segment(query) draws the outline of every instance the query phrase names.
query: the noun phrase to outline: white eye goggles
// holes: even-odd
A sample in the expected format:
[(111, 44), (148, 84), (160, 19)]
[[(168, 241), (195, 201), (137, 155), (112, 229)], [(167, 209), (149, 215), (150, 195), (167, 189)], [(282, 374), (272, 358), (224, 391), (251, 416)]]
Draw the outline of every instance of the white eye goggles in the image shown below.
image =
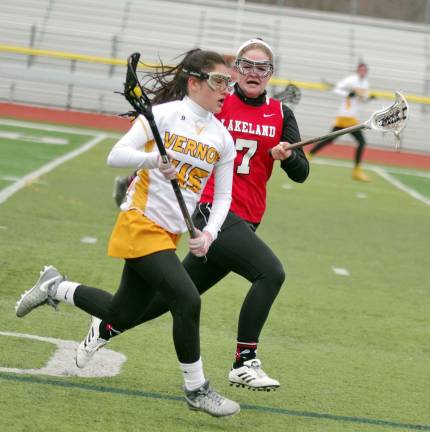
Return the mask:
[(241, 75), (247, 75), (251, 73), (256, 73), (260, 78), (265, 78), (269, 76), (273, 73), (273, 64), (270, 60), (260, 61), (252, 61), (245, 58), (238, 58), (235, 62), (236, 69), (238, 70)]
[(206, 80), (209, 87), (214, 91), (218, 90), (219, 91), (224, 91), (230, 88), (233, 84), (232, 80), (230, 75), (218, 72), (207, 72), (209, 73), (203, 72), (191, 71), (183, 68), (183, 72), (190, 76), (196, 77), (201, 80)]

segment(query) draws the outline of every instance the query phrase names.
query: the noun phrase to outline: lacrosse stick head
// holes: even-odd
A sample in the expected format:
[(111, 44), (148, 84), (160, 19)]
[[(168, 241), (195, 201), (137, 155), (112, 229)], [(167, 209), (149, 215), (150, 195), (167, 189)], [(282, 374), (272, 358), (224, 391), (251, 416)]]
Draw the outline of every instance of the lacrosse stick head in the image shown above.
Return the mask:
[(124, 92), (123, 94), (127, 101), (132, 105), (135, 110), (134, 115), (136, 116), (141, 114), (148, 118), (148, 117), (152, 117), (152, 110), (150, 102), (141, 85), (137, 76), (137, 69), (141, 53), (135, 52), (128, 57), (127, 62), (127, 66), (126, 79), (124, 83)]
[(279, 100), (283, 103), (290, 105), (288, 104), (296, 105), (300, 102), (301, 96), (301, 90), (296, 85), (292, 84), (288, 84), (283, 91), (282, 91), (278, 93), (273, 96), (274, 98)]
[(396, 91), (395, 94), (396, 95), (395, 102), (390, 106), (375, 112), (366, 123), (369, 128), (382, 131), (383, 132), (392, 132), (395, 137), (395, 147), (397, 150), (400, 146), (401, 138), (400, 134), (406, 125), (409, 115), (409, 107), (406, 99), (401, 93)]

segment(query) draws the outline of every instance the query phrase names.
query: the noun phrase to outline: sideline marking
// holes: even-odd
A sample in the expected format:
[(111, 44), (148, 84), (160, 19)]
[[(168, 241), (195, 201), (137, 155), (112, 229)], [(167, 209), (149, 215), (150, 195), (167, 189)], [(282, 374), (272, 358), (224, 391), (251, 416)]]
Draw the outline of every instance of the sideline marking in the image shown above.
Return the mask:
[(97, 238), (88, 236), (84, 237), (83, 237), (79, 240), (83, 243), (90, 244), (95, 244), (97, 242)]
[(343, 276), (349, 276), (350, 274), (348, 270), (344, 268), (342, 268), (332, 267), (332, 271), (333, 270), (335, 274)]
[(123, 365), (127, 358), (124, 354), (114, 351), (110, 349), (102, 348), (94, 354), (94, 359), (85, 368), (81, 369), (76, 366), (75, 360), (76, 350), (79, 344), (78, 342), (74, 341), (21, 333), (0, 331), (0, 336), (5, 336), (22, 338), (51, 343), (56, 346), (56, 350), (43, 367), (37, 369), (31, 368), (21, 369), (23, 368), (0, 367), (0, 374), (3, 372), (20, 374), (39, 375), (48, 375), (58, 377), (80, 377), (89, 378), (112, 377), (119, 374)]
[(81, 128), (62, 126), (33, 122), (24, 121), (16, 120), (9, 120), (0, 118), (0, 125), (26, 128), (37, 129), (45, 131), (59, 132), (66, 133), (73, 133), (78, 135), (97, 136), (102, 133), (111, 138), (119, 138), (124, 134), (116, 133), (107, 133), (102, 130), (98, 130)]
[(35, 136), (14, 132), (6, 132), (0, 131), (0, 138), (19, 141), (24, 141), (28, 142), (55, 145), (69, 145), (69, 140), (67, 139), (56, 137), (44, 136), (38, 137), (40, 136)]
[(384, 170), (379, 168), (375, 168), (374, 171), (388, 182), (398, 189), (408, 194), (419, 201), (420, 201), (427, 205), (430, 205), (430, 199), (427, 198), (419, 193), (415, 190), (407, 186), (400, 181), (396, 179)]
[[(411, 196), (413, 198), (427, 205), (430, 205), (430, 199), (424, 196), (415, 190), (407, 186), (400, 181), (392, 177), (389, 173), (416, 176), (430, 179), (430, 173), (423, 171), (416, 171), (398, 168), (391, 168), (374, 165), (364, 165), (366, 169), (375, 173), (391, 184), (395, 187)], [(322, 165), (351, 168), (353, 164), (346, 162), (333, 161), (321, 158), (320, 160), (312, 160), (312, 163)]]
[[(246, 410), (284, 415), (307, 418), (313, 418), (365, 425), (383, 426), (391, 428), (409, 430), (430, 431), (430, 425), (405, 423), (363, 417), (349, 416), (339, 416), (334, 414), (292, 410), (290, 409), (250, 404), (241, 404), (241, 409)], [(79, 383), (76, 383), (64, 380), (58, 380), (24, 376), (9, 374), (0, 372), (0, 379), (16, 382), (21, 382), (33, 384), (48, 385), (56, 387), (69, 388), (123, 396), (130, 396), (185, 403), (183, 397), (177, 396), (167, 395), (160, 393), (126, 389), (122, 388), (110, 387)]]
[(53, 160), (45, 165), (21, 178), (16, 182), (5, 188), (0, 191), (0, 204), (3, 203), (15, 193), (26, 186), (30, 183), (35, 181), (39, 177), (47, 173), (67, 161), (72, 159), (89, 150), (103, 140), (107, 138), (107, 134), (99, 134), (82, 146), (72, 151)]
[[(430, 178), (430, 172), (425, 170), (417, 169), (413, 169), (397, 167), (391, 167), (378, 165), (362, 164), (368, 170), (373, 170), (376, 168), (395, 174), (401, 174), (414, 176), (426, 178)], [(311, 164), (334, 166), (338, 167), (351, 168), (354, 166), (351, 162), (337, 160), (333, 160), (319, 157), (311, 160)]]

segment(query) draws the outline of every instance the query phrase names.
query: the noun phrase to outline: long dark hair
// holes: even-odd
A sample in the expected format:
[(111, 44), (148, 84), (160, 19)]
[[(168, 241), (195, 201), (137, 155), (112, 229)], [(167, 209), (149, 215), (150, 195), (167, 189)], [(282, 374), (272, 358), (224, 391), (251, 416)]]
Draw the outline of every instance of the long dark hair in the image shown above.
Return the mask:
[(185, 70), (193, 72), (210, 72), (219, 64), (227, 65), (225, 61), (221, 55), (215, 52), (202, 50), (197, 48), (189, 51), (183, 54), (183, 59), (175, 66), (166, 66), (161, 62), (156, 68), (155, 72), (145, 72), (141, 84), (153, 104), (158, 104), (181, 99), (187, 94), (187, 84), (189, 75), (182, 71)]

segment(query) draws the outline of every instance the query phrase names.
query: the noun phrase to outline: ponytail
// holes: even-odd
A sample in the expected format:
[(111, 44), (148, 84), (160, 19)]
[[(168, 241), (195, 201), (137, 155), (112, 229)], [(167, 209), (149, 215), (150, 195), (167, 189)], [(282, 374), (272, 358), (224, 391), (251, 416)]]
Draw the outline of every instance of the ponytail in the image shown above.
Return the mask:
[(183, 59), (175, 66), (166, 66), (161, 62), (154, 72), (145, 72), (142, 85), (153, 105), (182, 99), (187, 93), (188, 76), (196, 75), (202, 72), (210, 72), (219, 64), (227, 65), (222, 56), (215, 52), (211, 51), (205, 51), (198, 48), (191, 50), (184, 54)]

